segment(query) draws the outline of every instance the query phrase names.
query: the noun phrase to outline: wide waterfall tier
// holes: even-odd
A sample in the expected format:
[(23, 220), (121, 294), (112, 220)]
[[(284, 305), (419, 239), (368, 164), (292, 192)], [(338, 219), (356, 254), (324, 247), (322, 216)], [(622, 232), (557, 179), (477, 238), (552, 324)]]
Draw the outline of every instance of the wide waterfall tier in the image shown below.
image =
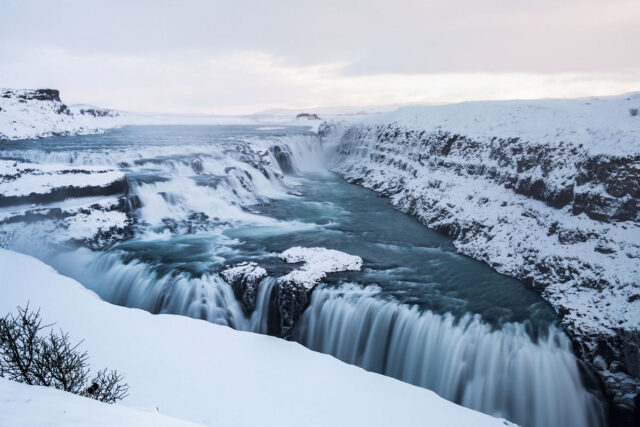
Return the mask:
[(370, 290), (348, 287), (342, 290), (328, 289), (315, 290), (310, 306), (303, 316), (299, 331), (299, 342), (314, 350), (330, 354), (346, 362), (432, 390), (444, 397), (468, 407), (509, 419), (522, 425), (543, 427), (553, 425), (583, 427), (604, 425), (604, 409), (596, 397), (585, 390), (583, 378), (567, 337), (555, 327), (551, 327), (535, 340), (527, 333), (523, 324), (508, 323), (496, 330), (481, 320), (479, 316), (466, 315), (459, 319), (449, 314), (441, 315), (376, 298)]
[[(302, 315), (291, 320), (288, 336), (315, 350), (330, 354), (344, 361), (430, 389), (455, 402), (529, 426), (605, 426), (604, 400), (574, 355), (567, 336), (556, 327), (558, 317), (534, 292), (484, 265), (456, 253), (450, 239), (424, 227), (411, 218), (394, 210), (387, 201), (364, 189), (347, 183), (323, 168), (331, 151), (313, 134), (299, 128), (263, 131), (253, 127), (159, 127), (127, 127), (101, 135), (7, 143), (0, 152), (0, 160), (54, 174), (88, 176), (94, 172), (116, 177), (119, 185), (107, 194), (101, 189), (71, 191), (72, 197), (47, 199), (47, 193), (35, 200), (13, 200), (0, 208), (0, 245), (37, 256), (64, 274), (76, 279), (108, 302), (158, 313), (184, 315), (252, 332), (282, 336), (282, 315), (277, 303), (279, 280), (304, 264), (288, 264), (279, 256), (291, 248), (324, 248), (347, 253), (362, 260), (362, 271), (331, 271), (298, 307)], [(249, 297), (240, 299), (222, 272), (242, 262), (251, 262), (264, 271)], [(51, 194), (68, 194), (60, 187)]]

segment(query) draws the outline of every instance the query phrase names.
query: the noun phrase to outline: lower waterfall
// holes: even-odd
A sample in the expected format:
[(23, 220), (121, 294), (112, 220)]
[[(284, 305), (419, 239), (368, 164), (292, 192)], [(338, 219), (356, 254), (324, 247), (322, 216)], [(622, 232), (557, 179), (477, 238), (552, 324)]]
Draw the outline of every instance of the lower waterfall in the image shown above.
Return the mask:
[(332, 355), (346, 362), (435, 391), (441, 396), (470, 408), (506, 418), (519, 424), (531, 427), (556, 426), (596, 427), (604, 424), (604, 410), (596, 397), (585, 390), (577, 360), (571, 351), (569, 339), (561, 331), (554, 327), (534, 341), (526, 331), (524, 324), (508, 323), (497, 330), (480, 320), (479, 316), (466, 315), (457, 321), (451, 314), (440, 315), (429, 311), (421, 312), (417, 308), (379, 299), (371, 294), (376, 290), (348, 288), (338, 289), (320, 288), (314, 292), (311, 303), (300, 321), (299, 341), (310, 349)]

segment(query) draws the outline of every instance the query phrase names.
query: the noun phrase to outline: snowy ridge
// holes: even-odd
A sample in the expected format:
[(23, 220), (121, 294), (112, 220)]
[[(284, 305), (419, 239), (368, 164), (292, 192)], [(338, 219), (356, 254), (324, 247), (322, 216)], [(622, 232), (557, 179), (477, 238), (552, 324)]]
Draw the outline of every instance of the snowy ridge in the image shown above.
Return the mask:
[(0, 141), (4, 140), (27, 139), (69, 135), (98, 133), (110, 128), (119, 127), (122, 123), (123, 115), (116, 111), (83, 105), (69, 107), (61, 102), (58, 90), (48, 89), (0, 89)]
[[(44, 319), (54, 321), (74, 339), (84, 339), (82, 346), (90, 355), (92, 364), (110, 366), (122, 373), (131, 387), (129, 396), (121, 404), (132, 409), (115, 406), (106, 407), (73, 395), (28, 386), (0, 383), (0, 424), (21, 425), (25, 423), (11, 424), (12, 420), (34, 420), (39, 426), (52, 421), (46, 415), (54, 415), (57, 404), (70, 408), (63, 421), (73, 420), (75, 414), (92, 425), (100, 425), (100, 418), (116, 420), (118, 416), (139, 417), (140, 423), (156, 421), (168, 425), (170, 420), (155, 414), (142, 414), (133, 408), (152, 408), (161, 414), (205, 425), (264, 426), (346, 426), (365, 425), (370, 426), (413, 425), (418, 420), (428, 419), (433, 426), (503, 426), (511, 423), (454, 404), (425, 389), (417, 387), (340, 362), (333, 357), (310, 351), (298, 344), (267, 336), (235, 331), (227, 327), (179, 316), (150, 314), (140, 310), (119, 307), (102, 301), (76, 281), (58, 274), (50, 267), (31, 257), (0, 249), (0, 269), (3, 273), (0, 291), (0, 313), (8, 313), (29, 300), (32, 307), (40, 307)], [(34, 405), (15, 403), (14, 390), (26, 400), (33, 399)], [(45, 412), (34, 412), (33, 407), (44, 407)], [(274, 412), (284, 401), (287, 408)], [(6, 387), (12, 392), (7, 398)]]
[(637, 279), (640, 275), (640, 119), (627, 111), (640, 103), (640, 93), (627, 96), (592, 100), (487, 102), (430, 107), (410, 107), (350, 124), (330, 123), (320, 128), (320, 134), (337, 144), (334, 168), (346, 178), (389, 197), (394, 207), (416, 216), (425, 225), (453, 236), (458, 251), (489, 264), (502, 273), (521, 279), (539, 291), (563, 317), (563, 324), (572, 336), (581, 356), (599, 372), (617, 409), (624, 413), (636, 412), (640, 386), (640, 286)]

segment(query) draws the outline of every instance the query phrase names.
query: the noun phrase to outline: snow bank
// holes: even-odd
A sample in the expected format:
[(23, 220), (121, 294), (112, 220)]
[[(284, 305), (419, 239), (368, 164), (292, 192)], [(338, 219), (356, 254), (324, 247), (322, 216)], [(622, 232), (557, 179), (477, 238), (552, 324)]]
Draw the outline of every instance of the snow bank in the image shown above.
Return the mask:
[[(122, 372), (131, 386), (130, 395), (121, 404), (134, 408), (157, 408), (159, 413), (207, 425), (236, 426), (328, 426), (378, 426), (423, 424), (427, 420), (433, 426), (505, 426), (506, 422), (459, 406), (440, 398), (433, 392), (342, 363), (332, 357), (310, 351), (298, 344), (266, 336), (240, 332), (204, 321), (170, 315), (152, 315), (144, 311), (119, 307), (104, 302), (77, 282), (58, 274), (50, 267), (31, 257), (0, 249), (0, 313), (6, 313), (29, 301), (32, 307), (41, 307), (44, 321), (54, 321), (75, 340), (84, 339), (83, 346), (89, 353), (91, 366), (107, 366)], [(30, 420), (37, 415), (28, 405), (14, 403), (0, 397), (0, 414), (9, 414), (12, 420)], [(56, 392), (41, 398), (42, 389), (34, 388), (32, 392), (24, 388), (24, 399), (34, 399), (45, 405), (62, 395)], [(82, 417), (97, 417), (86, 424), (98, 424), (103, 413), (92, 409)], [(69, 394), (69, 405), (76, 405), (77, 397)]]
[(405, 129), (416, 130), (437, 130), (463, 135), (476, 140), (487, 140), (497, 136), (505, 138), (518, 138), (543, 144), (556, 145), (562, 143), (580, 145), (591, 154), (607, 154), (618, 155), (635, 154), (640, 152), (640, 117), (631, 115), (629, 110), (640, 107), (640, 93), (632, 93), (627, 95), (621, 96), (558, 100), (524, 100), (469, 102), (448, 105), (403, 107), (394, 111), (374, 116), (361, 122), (372, 124), (393, 123)]
[(319, 247), (313, 248), (293, 247), (281, 253), (280, 257), (288, 263), (304, 263), (303, 265), (284, 276), (279, 279), (279, 281), (286, 282), (294, 282), (303, 286), (308, 289), (312, 288), (329, 273), (344, 271), (359, 271), (364, 263), (360, 257), (348, 254), (340, 251)]
[(119, 112), (82, 105), (69, 107), (60, 101), (58, 90), (40, 89), (35, 90), (23, 89), (0, 89), (0, 140), (26, 139), (69, 135), (98, 133), (110, 128), (121, 126), (123, 117)]
[(120, 404), (111, 405), (51, 388), (39, 386), (30, 386), (0, 378), (0, 424), (4, 427), (33, 426), (145, 426), (153, 427), (159, 426), (196, 426), (196, 424), (159, 414), (153, 408), (146, 411), (132, 409)]

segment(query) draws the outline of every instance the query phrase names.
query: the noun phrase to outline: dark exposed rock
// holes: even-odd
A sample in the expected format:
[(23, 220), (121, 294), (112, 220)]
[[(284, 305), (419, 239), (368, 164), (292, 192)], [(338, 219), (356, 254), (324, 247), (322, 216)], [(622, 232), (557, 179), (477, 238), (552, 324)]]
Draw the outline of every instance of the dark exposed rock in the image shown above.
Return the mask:
[(295, 172), (295, 168), (294, 168), (291, 154), (286, 146), (274, 145), (269, 149), (275, 158), (282, 172), (286, 174), (290, 174)]
[(90, 107), (88, 108), (81, 108), (78, 110), (79, 114), (84, 115), (95, 117), (111, 117), (119, 115), (117, 112), (107, 109)]
[(283, 280), (278, 282), (276, 290), (276, 298), (278, 310), (280, 314), (280, 337), (287, 339), (291, 339), (293, 335), (295, 324), (303, 312), (309, 305), (312, 293), (314, 288), (309, 288), (293, 280)]
[(52, 89), (34, 89), (36, 90), (22, 91), (19, 92), (16, 97), (19, 99), (29, 100), (52, 101), (61, 102), (58, 90)]
[(204, 169), (204, 166), (202, 160), (198, 159), (194, 159), (191, 163), (191, 166), (194, 172), (198, 173), (202, 173)]
[(321, 119), (317, 114), (309, 113), (301, 113), (296, 116), (297, 119), (317, 120), (321, 120)]
[(221, 276), (232, 286), (235, 296), (242, 306), (246, 314), (250, 314), (255, 310), (258, 291), (258, 287), (263, 278), (267, 276), (266, 270), (253, 262), (243, 262), (221, 272)]
[(107, 185), (101, 186), (76, 186), (56, 187), (47, 193), (32, 193), (28, 195), (12, 196), (6, 196), (0, 195), (0, 207), (22, 204), (49, 203), (64, 200), (70, 198), (96, 196), (103, 196), (121, 194), (127, 193), (128, 185), (125, 178), (114, 181)]

